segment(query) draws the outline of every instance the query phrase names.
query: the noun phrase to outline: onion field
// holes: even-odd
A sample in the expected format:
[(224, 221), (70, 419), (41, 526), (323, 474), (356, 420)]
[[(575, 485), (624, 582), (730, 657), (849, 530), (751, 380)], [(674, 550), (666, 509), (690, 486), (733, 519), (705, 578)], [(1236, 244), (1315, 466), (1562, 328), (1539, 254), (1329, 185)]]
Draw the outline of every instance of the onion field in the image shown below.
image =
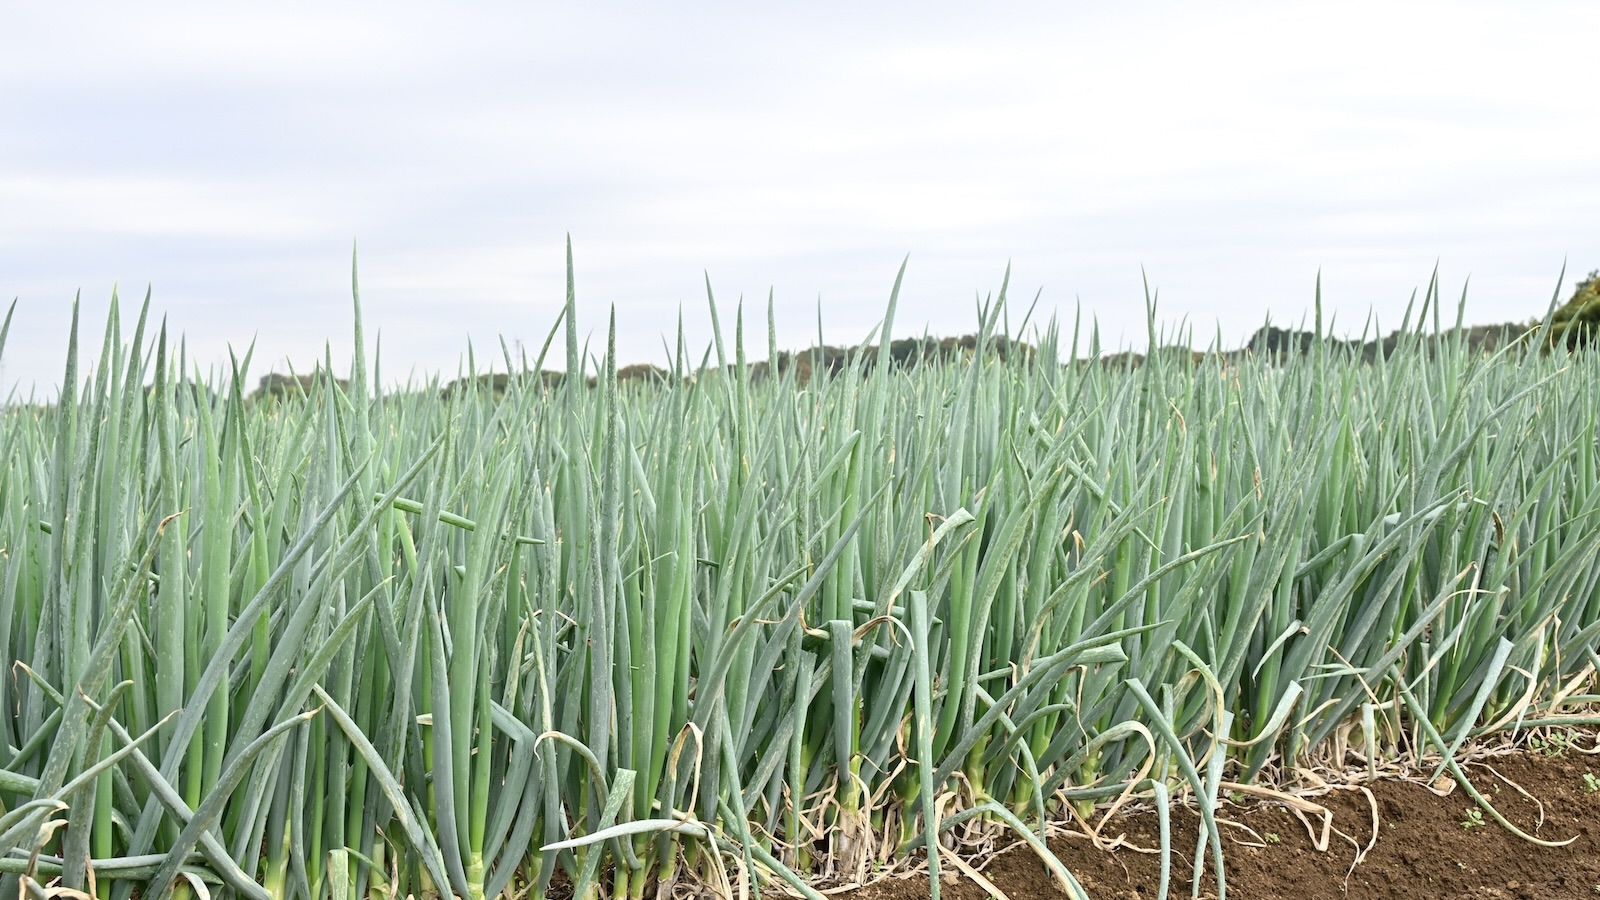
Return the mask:
[[(807, 895), (913, 858), (935, 871), (963, 865), (952, 848), (976, 833), (1033, 846), (1069, 897), (1087, 894), (1043, 841), (1056, 824), (1092, 830), (1119, 803), (1187, 803), (1201, 812), (1203, 846), (1160, 847), (1167, 867), (1206, 866), (1225, 892), (1227, 857), (1212, 813), (1225, 791), (1289, 785), (1303, 768), (1336, 774), (1428, 759), (1466, 783), (1450, 759), (1476, 738), (1545, 724), (1593, 722), (1600, 633), (1600, 351), (1544, 352), (1538, 340), (1480, 354), (1441, 321), (1435, 294), (1408, 311), (1395, 352), (1368, 362), (1325, 343), (1284, 359), (1180, 352), (1105, 363), (1092, 326), (1031, 321), (1001, 293), (980, 306), (973, 352), (901, 367), (887, 357), (897, 299), (844, 371), (753, 366), (746, 355), (779, 358), (770, 315), (725, 309), (709, 349), (676, 336), (665, 379), (619, 382), (613, 346), (586, 347), (569, 276), (567, 307), (537, 356), (467, 357), (464, 372), (541, 373), (550, 346), (564, 344), (565, 376), (394, 386), (354, 315), (352, 367), (280, 399), (247, 400), (252, 361), (244, 349), (225, 371), (196, 372), (179, 337), (141, 311), (113, 310), (101, 339), (74, 333), (59, 398), (47, 406), (11, 401), (0, 419), (0, 787), (0, 894), (334, 900), (422, 897), (651, 897), (691, 888), (731, 896)], [(1029, 342), (1032, 354), (990, 352), (999, 336)]]

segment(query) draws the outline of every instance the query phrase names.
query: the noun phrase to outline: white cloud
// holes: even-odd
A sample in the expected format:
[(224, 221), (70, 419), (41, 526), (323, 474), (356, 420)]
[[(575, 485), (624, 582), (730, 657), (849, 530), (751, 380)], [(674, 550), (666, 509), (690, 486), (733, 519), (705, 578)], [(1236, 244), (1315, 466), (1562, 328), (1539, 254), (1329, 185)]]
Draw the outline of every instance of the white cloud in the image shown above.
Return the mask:
[(0, 177), (0, 206), (10, 211), (11, 227), (0, 231), (0, 239), (72, 241), (87, 236), (142, 237), (205, 235), (209, 237), (248, 240), (330, 237), (315, 214), (297, 209), (269, 187), (218, 179), (140, 176), (122, 177), (49, 174), (41, 176)]

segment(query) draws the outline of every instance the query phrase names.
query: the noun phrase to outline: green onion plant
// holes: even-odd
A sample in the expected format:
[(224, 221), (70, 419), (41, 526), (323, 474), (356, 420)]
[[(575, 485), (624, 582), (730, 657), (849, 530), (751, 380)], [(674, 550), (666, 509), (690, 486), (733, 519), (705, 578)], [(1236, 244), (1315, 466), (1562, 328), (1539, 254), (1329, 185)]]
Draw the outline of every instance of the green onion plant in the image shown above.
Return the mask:
[[(1543, 351), (1539, 340), (1481, 353), (1440, 321), (1436, 286), (1406, 318), (1392, 351), (1373, 357), (1324, 340), (1293, 356), (1176, 352), (1108, 358), (1093, 327), (1009, 323), (1006, 288), (981, 304), (971, 351), (900, 364), (890, 354), (898, 278), (882, 324), (836, 369), (820, 354), (779, 355), (768, 298), (767, 364), (749, 362), (742, 304), (727, 342), (709, 285), (714, 341), (697, 355), (680, 328), (659, 380), (619, 378), (614, 314), (604, 349), (581, 347), (569, 248), (566, 308), (534, 359), (502, 349), (491, 367), (469, 355), (458, 381), (386, 385), (365, 340), (356, 290), (353, 366), (342, 380), (324, 363), (285, 396), (247, 397), (251, 352), (204, 372), (144, 299), (128, 335), (115, 297), (97, 357), (81, 355), (76, 308), (59, 397), (47, 405), (13, 397), (0, 414), (0, 645), (10, 664), (0, 692), (0, 892), (49, 882), (110, 898), (224, 894), (257, 900), (453, 896), (645, 896), (689, 878), (727, 893), (801, 893), (923, 854), (934, 873), (953, 832), (1004, 830), (1040, 853), (1069, 895), (1084, 889), (1048, 852), (1045, 827), (1130, 795), (1189, 798), (1203, 818), (1197, 863), (1227, 889), (1214, 811), (1220, 782), (1281, 781), (1309, 762), (1358, 772), (1384, 761), (1450, 760), (1468, 741), (1501, 731), (1591, 721), (1600, 632), (1600, 353)], [(545, 373), (546, 354), (564, 331), (566, 372)], [(1151, 303), (1150, 346), (1190, 341), (1158, 330)]]

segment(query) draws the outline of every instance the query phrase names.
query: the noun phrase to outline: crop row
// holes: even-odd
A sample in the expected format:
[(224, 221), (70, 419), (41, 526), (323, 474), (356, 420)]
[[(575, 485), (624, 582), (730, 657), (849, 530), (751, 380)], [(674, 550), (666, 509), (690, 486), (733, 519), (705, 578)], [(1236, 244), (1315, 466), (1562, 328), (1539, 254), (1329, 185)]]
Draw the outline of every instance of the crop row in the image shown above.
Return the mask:
[[(504, 389), (385, 388), (356, 316), (355, 360), (345, 385), (246, 404), (248, 356), (210, 377), (191, 371), (180, 340), (149, 332), (144, 310), (126, 341), (115, 303), (95, 365), (81, 367), (77, 336), (55, 405), (6, 408), (0, 433), (0, 640), (12, 677), (0, 681), (0, 893), (51, 881), (118, 899), (220, 891), (254, 900), (446, 893), (474, 899), (551, 886), (637, 897), (680, 880), (808, 893), (814, 878), (852, 878), (926, 847), (929, 835), (1000, 829), (1035, 846), (1070, 893), (1083, 891), (1043, 846), (1045, 823), (1094, 817), (1117, 798), (1188, 796), (1205, 820), (1198, 863), (1224, 869), (1212, 810), (1224, 782), (1282, 781), (1299, 765), (1352, 768), (1452, 752), (1488, 732), (1586, 720), (1600, 637), (1600, 355), (1504, 349), (1490, 356), (1436, 335), (1369, 362), (1325, 347), (1288, 360), (1154, 355), (1140, 365), (1053, 364), (1100, 348), (1092, 334), (1035, 328), (1033, 355), (986, 353), (1006, 330), (1004, 292), (984, 308), (972, 356), (903, 368), (858, 352), (845, 370), (751, 379), (741, 310), (732, 341), (693, 354), (679, 335), (668, 378), (618, 384), (614, 355), (580, 348), (572, 296), (563, 316), (568, 378), (504, 380)], [(540, 371), (537, 359), (503, 358), (506, 371)]]

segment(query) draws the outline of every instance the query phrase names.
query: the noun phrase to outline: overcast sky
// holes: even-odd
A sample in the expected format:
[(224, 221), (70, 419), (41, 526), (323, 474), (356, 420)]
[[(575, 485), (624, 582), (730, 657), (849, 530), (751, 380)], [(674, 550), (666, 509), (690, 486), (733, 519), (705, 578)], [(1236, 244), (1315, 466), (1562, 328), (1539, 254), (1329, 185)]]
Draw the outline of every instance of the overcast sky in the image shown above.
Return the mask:
[(1388, 329), (1437, 265), (1452, 311), (1466, 281), (1469, 322), (1527, 319), (1545, 310), (1565, 260), (1569, 279), (1600, 266), (1600, 104), (1593, 61), (1600, 3), (1386, 3), (1010, 4), (857, 3), (543, 4), (280, 3), (272, 5), (8, 3), (0, 13), (0, 298), (19, 300), (0, 378), (48, 393), (59, 382), (72, 296), (82, 291), (86, 337), (95, 349), (114, 284), (130, 314), (146, 291), (205, 366), (256, 341), (254, 375), (312, 366), (330, 341), (338, 366), (350, 359), (350, 247), (357, 240), (368, 339), (381, 332), (385, 380), (456, 368), (468, 343), (497, 358), (499, 336), (537, 348), (562, 304), (565, 234), (574, 242), (581, 327), (602, 349), (608, 308), (616, 307), (623, 361), (661, 361), (681, 310), (695, 351), (709, 344), (706, 275), (728, 322), (743, 296), (754, 358), (765, 354), (765, 297), (774, 291), (781, 347), (813, 344), (819, 309), (830, 342), (859, 341), (881, 316), (901, 258), (910, 256), (896, 333), (970, 333), (975, 299), (998, 289), (1008, 262), (1016, 317), (1038, 293), (1042, 313), (1098, 319), (1108, 344), (1140, 346), (1144, 329), (1142, 271), (1159, 292), (1161, 320), (1237, 342), (1267, 318), (1295, 323), (1310, 311), (1320, 268), (1326, 309), (1357, 331), (1370, 312)]

